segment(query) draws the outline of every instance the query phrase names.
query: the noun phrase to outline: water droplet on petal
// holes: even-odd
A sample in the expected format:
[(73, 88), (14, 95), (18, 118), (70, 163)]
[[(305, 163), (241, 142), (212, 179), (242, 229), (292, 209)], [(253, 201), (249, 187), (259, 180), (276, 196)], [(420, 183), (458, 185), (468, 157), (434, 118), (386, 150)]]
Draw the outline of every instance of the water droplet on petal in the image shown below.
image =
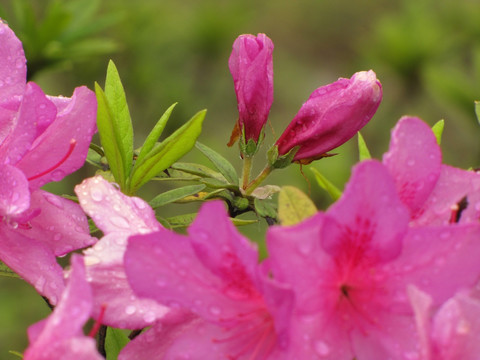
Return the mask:
[(415, 161), (414, 159), (410, 159), (407, 161), (407, 165), (409, 166), (413, 166), (415, 165)]
[(115, 216), (110, 219), (111, 224), (115, 226), (126, 229), (129, 229), (129, 224), (125, 218), (119, 216)]
[(103, 197), (101, 190), (97, 189), (93, 189), (91, 193), (91, 197), (93, 200), (98, 202), (102, 201)]
[(53, 238), (55, 241), (58, 241), (62, 239), (62, 234), (58, 233), (56, 233)]
[(325, 343), (321, 341), (316, 341), (314, 345), (314, 348), (316, 353), (321, 356), (325, 356), (329, 355), (330, 351), (330, 350), (329, 346)]
[(58, 181), (64, 178), (66, 174), (65, 173), (63, 170), (57, 169), (51, 173), (51, 176), (52, 180), (57, 181)]
[(210, 310), (211, 314), (216, 316), (220, 314), (221, 313), (221, 309), (215, 306), (211, 306), (209, 310)]
[(155, 314), (152, 312), (150, 311), (146, 313), (143, 318), (145, 322), (150, 323), (154, 322), (156, 318)]
[(131, 315), (135, 313), (136, 311), (136, 307), (132, 305), (130, 305), (126, 307), (125, 312), (127, 315)]

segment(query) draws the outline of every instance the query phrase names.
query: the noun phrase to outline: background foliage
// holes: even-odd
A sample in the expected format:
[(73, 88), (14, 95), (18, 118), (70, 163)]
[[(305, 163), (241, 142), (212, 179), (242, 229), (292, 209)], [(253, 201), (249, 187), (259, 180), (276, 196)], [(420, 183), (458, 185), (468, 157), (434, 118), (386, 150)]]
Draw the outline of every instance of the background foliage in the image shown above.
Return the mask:
[[(303, 0), (284, 2), (273, 0), (256, 1), (250, 0), (159, 1), (143, 0), (0, 0), (0, 17), (7, 21), (24, 43), (30, 79), (39, 83), (48, 94), (69, 96), (75, 86), (85, 84), (92, 88), (95, 80), (103, 86), (108, 60), (113, 59), (121, 76), (134, 125), (135, 138), (139, 146), (163, 112), (173, 103), (179, 101), (162, 136), (167, 136), (201, 109), (208, 109), (200, 141), (227, 157), (240, 168), (238, 149), (225, 146), (237, 116), (235, 95), (227, 63), (233, 41), (239, 34), (265, 32), (274, 42), (275, 98), (270, 117), (272, 131), (267, 127), (266, 145), (274, 141), (273, 131), (278, 136), (313, 90), (340, 77), (350, 77), (355, 71), (373, 69), (383, 84), (384, 99), (377, 114), (362, 132), (373, 156), (378, 158), (387, 149), (390, 130), (402, 114), (417, 115), (432, 125), (439, 119), (446, 119), (442, 145), (445, 162), (462, 167), (479, 167), (480, 147), (477, 140), (480, 134), (475, 118), (473, 101), (480, 98), (480, 8), (476, 0), (406, 0), (394, 2), (386, 0), (329, 1)], [(0, 358), (7, 358), (6, 350), (23, 351), (27, 342), (25, 330), (28, 325), (46, 316), (48, 308), (30, 287), (13, 278), (0, 278)], [(318, 169), (340, 188), (349, 176), (351, 165), (358, 160), (355, 140), (338, 149), (339, 155), (316, 162), (309, 166)], [(300, 175), (298, 165), (272, 174), (267, 183), (296, 185), (308, 193), (310, 184)], [(94, 172), (93, 167), (86, 166), (82, 171), (59, 184), (49, 185), (49, 191), (72, 194), (73, 185)], [(315, 185), (314, 174), (305, 166), (303, 170), (311, 183), (311, 195), (319, 209), (328, 206), (331, 198)], [(145, 186), (139, 194), (148, 199), (169, 189), (156, 183)], [(265, 225), (250, 225), (245, 231), (252, 238), (262, 236)], [(192, 161), (208, 163), (195, 148), (185, 159)], [(264, 164), (257, 160), (257, 172)], [(175, 213), (176, 209), (168, 207), (166, 211)]]

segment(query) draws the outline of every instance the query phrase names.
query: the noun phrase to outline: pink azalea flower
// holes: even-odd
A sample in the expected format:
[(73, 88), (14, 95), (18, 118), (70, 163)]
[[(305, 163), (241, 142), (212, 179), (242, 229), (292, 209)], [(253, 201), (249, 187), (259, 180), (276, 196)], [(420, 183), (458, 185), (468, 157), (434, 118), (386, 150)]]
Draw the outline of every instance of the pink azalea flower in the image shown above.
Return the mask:
[(72, 269), (68, 283), (57, 306), (49, 317), (29, 327), (28, 332), (30, 344), (24, 355), (24, 360), (102, 360), (103, 358), (96, 350), (96, 344), (93, 338), (87, 337), (83, 334), (83, 327), (90, 316), (90, 312), (92, 307), (92, 299), (91, 290), (85, 278), (85, 269), (82, 258), (77, 255), (73, 255), (72, 260)]
[(454, 222), (477, 222), (480, 218), (480, 174), (472, 171), (467, 171), (442, 164), (441, 152), (431, 128), (420, 119), (415, 117), (402, 117), (392, 132), (390, 148), (383, 158), (383, 162), (393, 176), (398, 193), (402, 201), (409, 209), (412, 224), (420, 225), (425, 224), (446, 224)]
[(236, 126), (236, 130), (232, 136), (231, 145), (241, 134), (243, 128), (246, 142), (251, 139), (257, 143), (267, 120), (273, 100), (273, 61), (272, 54), (274, 46), (272, 41), (264, 34), (258, 34), (257, 36), (246, 34), (238, 37), (233, 44), (233, 49), (229, 59), (229, 66), (233, 79), (238, 104), (239, 118)]
[(357, 133), (374, 115), (382, 99), (382, 88), (374, 72), (370, 70), (356, 73), (349, 79), (342, 78), (331, 84), (321, 87), (314, 91), (276, 142), (279, 155), (285, 155), (298, 146), (298, 148), (293, 160), (305, 163), (327, 156), (327, 152), (343, 144)]
[(296, 298), (292, 327), (292, 344), (300, 351), (297, 355), (298, 359), (308, 359), (315, 358), (337, 360), (350, 360), (354, 357), (359, 360), (408, 359), (418, 355), (414, 316), (408, 301), (407, 286), (411, 284), (430, 294), (434, 305), (440, 304), (452, 296), (458, 289), (475, 285), (480, 273), (480, 226), (476, 224), (430, 227), (409, 227), (409, 212), (398, 197), (394, 182), (385, 166), (373, 159), (357, 165), (341, 199), (325, 213), (321, 212), (295, 227), (271, 227), (266, 237), (274, 279), (291, 285), (295, 292)]
[(432, 306), (432, 300), (429, 295), (412, 286), (408, 289), (411, 302), (415, 312), (418, 331), (419, 340), (421, 347), (419, 360), (478, 360), (480, 352), (480, 301), (464, 291), (458, 293), (443, 304), (440, 308), (435, 311)]
[(56, 302), (64, 287), (62, 268), (56, 263), (56, 256), (61, 256), (73, 250), (91, 245), (95, 240), (89, 236), (87, 220), (79, 206), (72, 202), (38, 189), (49, 181), (57, 181), (82, 166), (85, 160), (91, 139), (96, 130), (96, 96), (85, 87), (76, 88), (72, 98), (46, 96), (37, 84), (26, 82), (26, 62), (21, 43), (7, 25), (0, 21), (0, 220), (0, 259), (26, 280), (34, 285), (38, 292), (47, 297), (52, 303)]
[(123, 259), (128, 237), (135, 234), (143, 234), (160, 230), (162, 228), (155, 218), (155, 214), (148, 204), (138, 197), (128, 197), (99, 175), (85, 180), (75, 188), (80, 204), (84, 210), (94, 221), (104, 235), (95, 245), (84, 251), (87, 276), (93, 291), (93, 317), (97, 319), (103, 310), (102, 323), (112, 326), (122, 328), (139, 329), (150, 325), (157, 319), (165, 315), (170, 310), (149, 299), (140, 299), (136, 297), (126, 279)]
[(258, 252), (250, 242), (239, 234), (229, 219), (221, 202), (211, 202), (203, 205), (195, 221), (189, 229), (189, 236), (184, 236), (165, 230), (149, 234), (130, 237), (125, 257), (125, 266), (128, 279), (137, 295), (154, 299), (162, 304), (191, 311), (192, 316), (178, 319), (166, 318), (161, 320), (151, 329), (125, 347), (119, 359), (235, 359), (287, 359), (289, 348), (289, 325), (293, 299), (292, 291), (271, 279), (263, 267), (258, 265)]

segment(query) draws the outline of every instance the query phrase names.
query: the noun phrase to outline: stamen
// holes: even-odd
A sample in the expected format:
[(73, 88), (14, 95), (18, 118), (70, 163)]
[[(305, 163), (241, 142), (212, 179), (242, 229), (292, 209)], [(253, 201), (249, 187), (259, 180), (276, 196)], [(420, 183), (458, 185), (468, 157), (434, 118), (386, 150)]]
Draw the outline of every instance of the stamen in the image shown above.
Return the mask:
[(107, 306), (106, 304), (102, 304), (100, 309), (100, 313), (91, 330), (88, 335), (88, 336), (93, 338), (96, 335), (100, 328), (102, 324), (102, 322)]
[(458, 223), (460, 220), (462, 212), (468, 207), (468, 201), (466, 196), (464, 196), (458, 203), (453, 205), (451, 208), (451, 215), (449, 221), (449, 223)]
[(29, 181), (31, 181), (41, 177), (51, 172), (61, 166), (70, 156), (73, 152), (77, 143), (76, 139), (71, 139), (70, 142), (70, 146), (67, 152), (61, 160), (53, 166), (42, 172), (27, 179)]

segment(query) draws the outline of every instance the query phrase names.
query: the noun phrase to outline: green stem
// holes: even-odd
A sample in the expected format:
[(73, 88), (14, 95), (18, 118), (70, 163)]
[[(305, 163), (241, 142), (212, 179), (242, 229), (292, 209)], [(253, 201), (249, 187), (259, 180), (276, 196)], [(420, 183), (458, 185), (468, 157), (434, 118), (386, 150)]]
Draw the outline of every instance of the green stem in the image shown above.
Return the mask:
[(248, 185), (250, 180), (250, 176), (252, 165), (252, 157), (245, 155), (244, 154), (243, 163), (242, 176), (241, 181), (241, 185), (242, 189), (246, 189)]
[(260, 174), (251, 182), (250, 182), (246, 188), (244, 188), (245, 192), (246, 195), (250, 195), (261, 183), (274, 169), (274, 168), (269, 165), (266, 165), (266, 166)]

